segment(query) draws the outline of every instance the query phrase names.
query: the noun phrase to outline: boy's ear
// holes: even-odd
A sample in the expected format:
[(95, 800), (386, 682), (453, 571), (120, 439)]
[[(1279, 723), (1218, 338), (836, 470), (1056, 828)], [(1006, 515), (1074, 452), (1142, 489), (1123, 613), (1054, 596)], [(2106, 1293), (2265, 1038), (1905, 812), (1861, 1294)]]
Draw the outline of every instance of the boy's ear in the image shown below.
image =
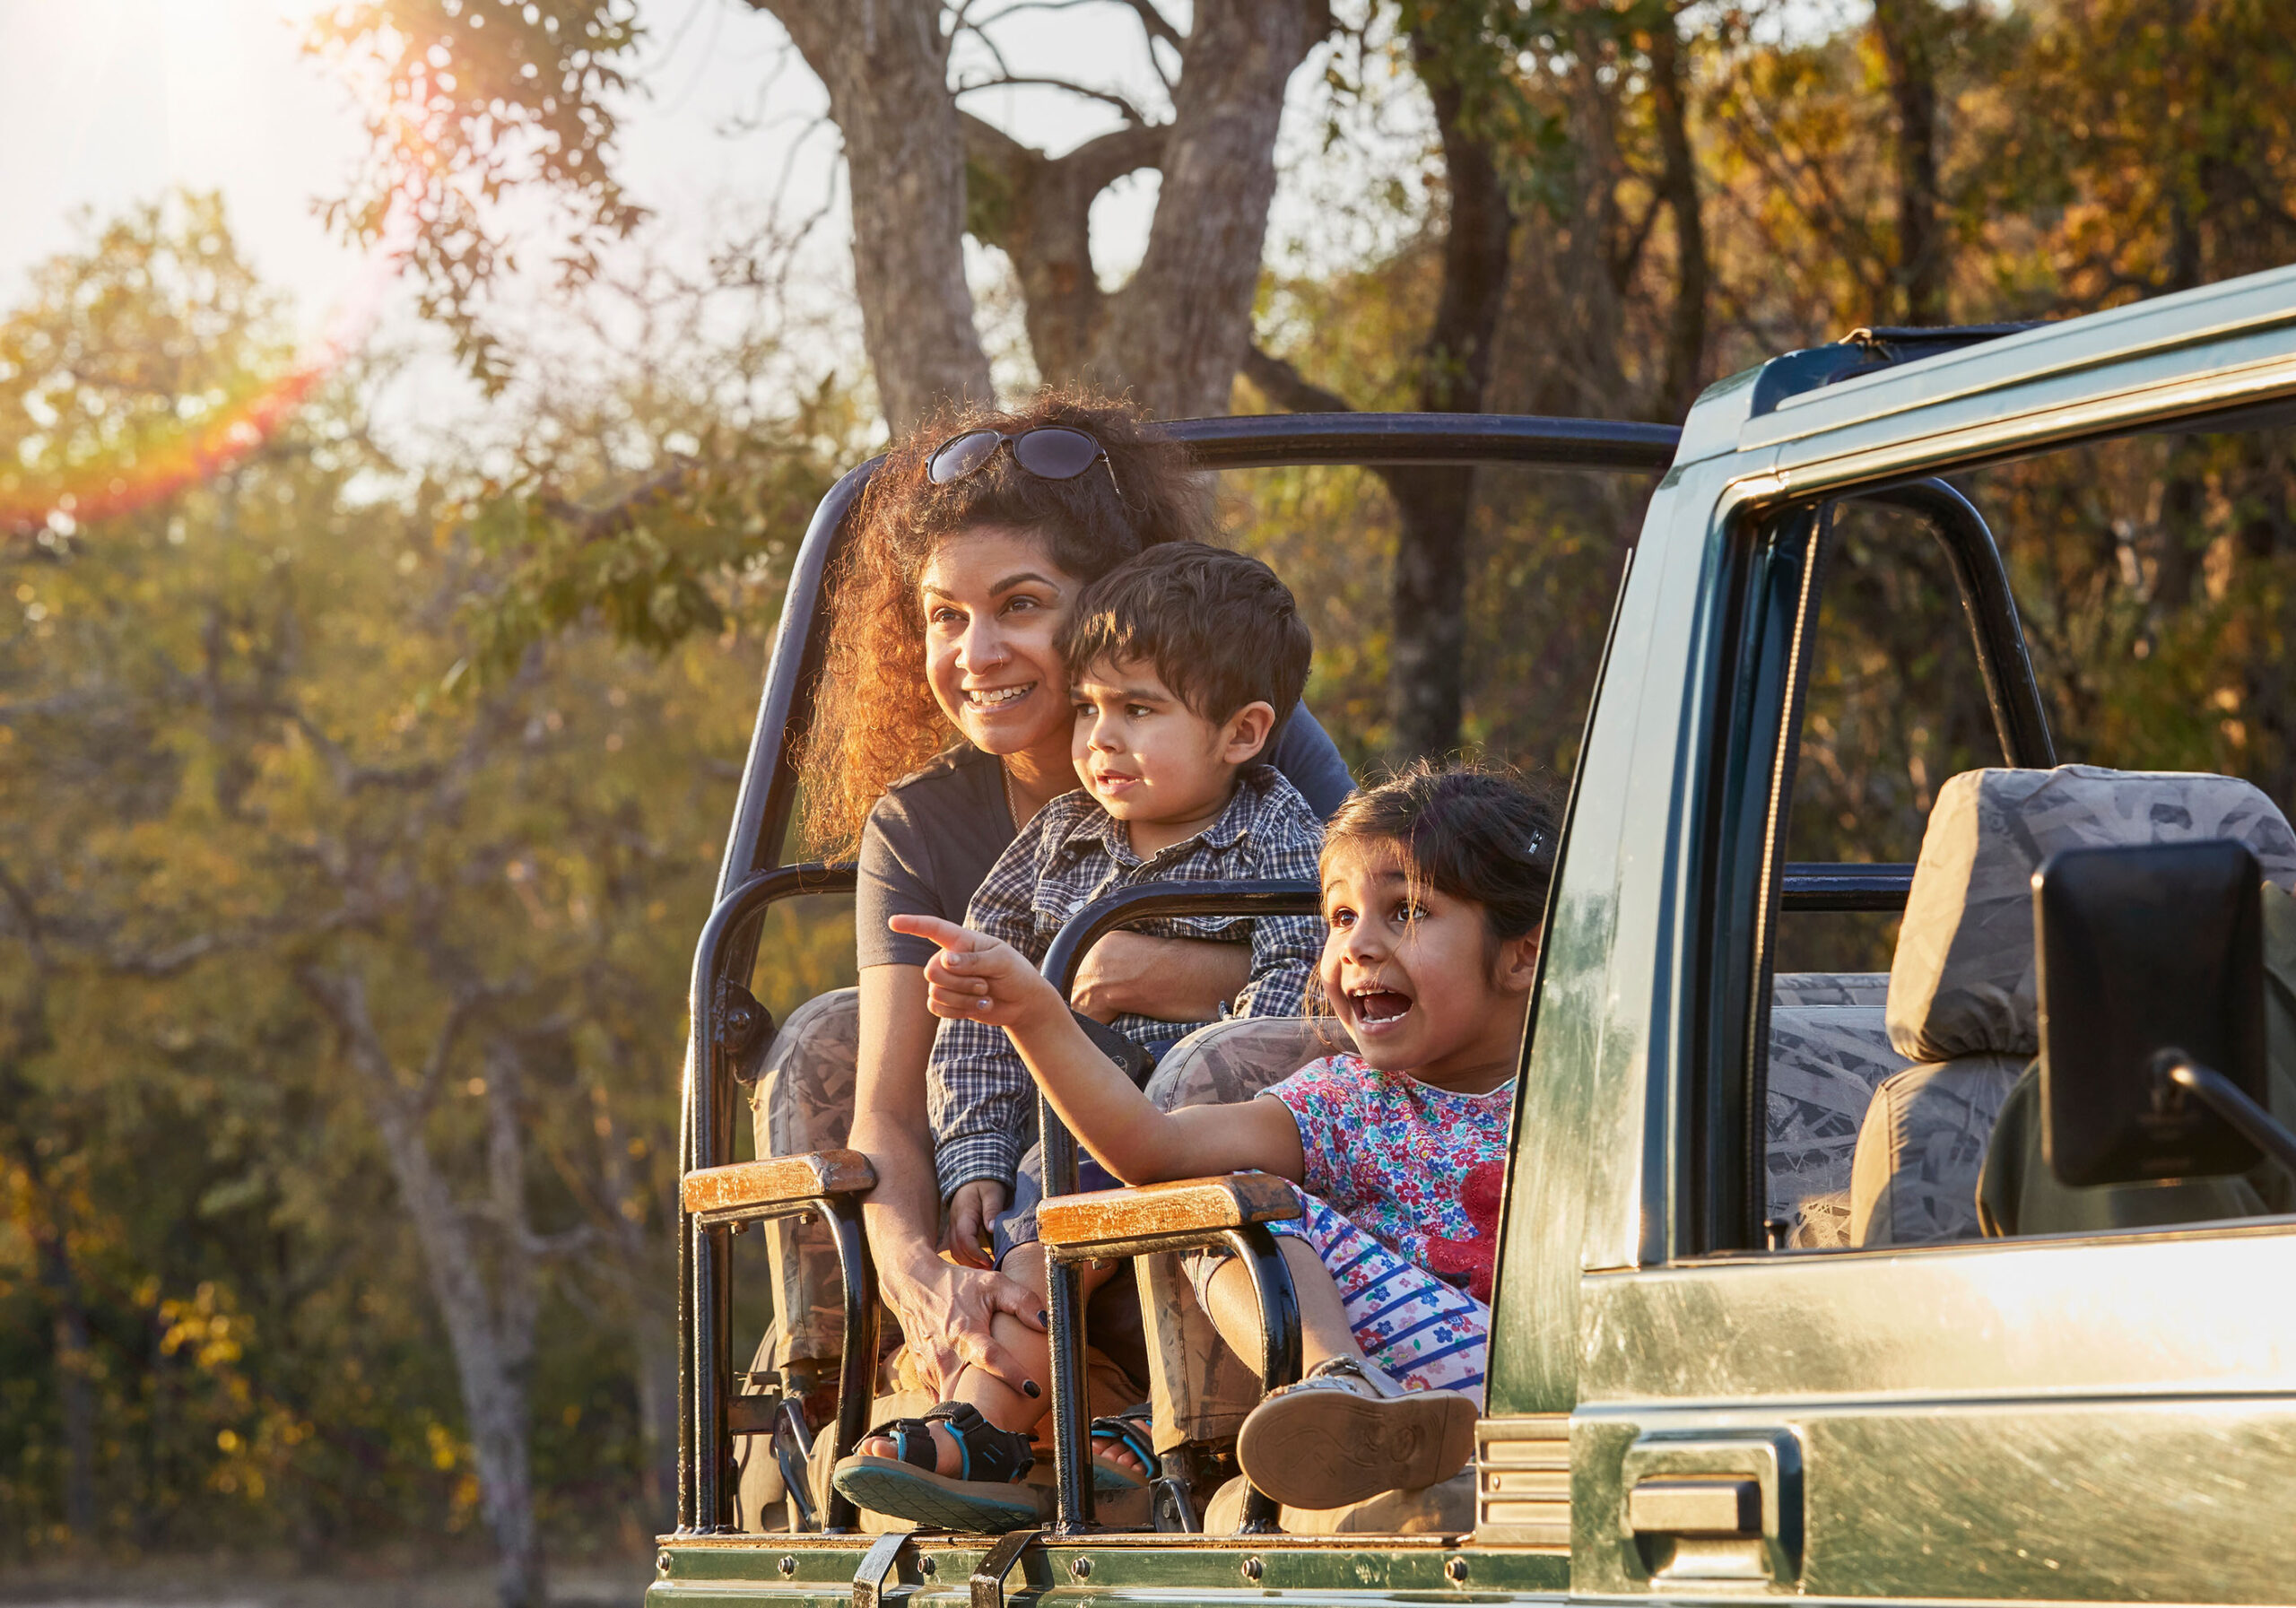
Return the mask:
[(1272, 706), (1264, 700), (1247, 704), (1229, 717), (1225, 724), (1223, 758), (1228, 764), (1241, 765), (1259, 756), (1275, 723), (1275, 716)]
[(1493, 986), (1501, 993), (1528, 993), (1535, 982), (1540, 946), (1540, 934), (1535, 931), (1518, 938), (1502, 941), (1493, 961)]

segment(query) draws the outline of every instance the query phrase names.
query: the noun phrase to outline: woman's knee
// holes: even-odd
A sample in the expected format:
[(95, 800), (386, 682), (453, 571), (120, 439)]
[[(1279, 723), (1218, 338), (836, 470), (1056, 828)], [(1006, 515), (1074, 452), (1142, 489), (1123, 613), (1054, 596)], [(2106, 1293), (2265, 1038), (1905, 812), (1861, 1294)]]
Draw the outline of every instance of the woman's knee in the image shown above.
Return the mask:
[(844, 1146), (852, 1126), (857, 1064), (859, 991), (847, 987), (818, 995), (797, 1007), (778, 1030), (751, 1097), (759, 1154), (783, 1155)]

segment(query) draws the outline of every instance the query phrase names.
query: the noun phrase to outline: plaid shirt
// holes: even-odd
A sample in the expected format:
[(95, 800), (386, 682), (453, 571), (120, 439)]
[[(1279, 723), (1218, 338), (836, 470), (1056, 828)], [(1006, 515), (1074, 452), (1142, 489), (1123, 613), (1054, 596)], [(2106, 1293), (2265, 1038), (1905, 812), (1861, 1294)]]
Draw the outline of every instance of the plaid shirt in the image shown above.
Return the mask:
[[(1264, 764), (1246, 767), (1227, 808), (1208, 829), (1143, 861), (1132, 851), (1126, 830), (1083, 789), (1054, 799), (1028, 824), (992, 868), (967, 907), (966, 926), (1010, 943), (1039, 965), (1061, 926), (1086, 903), (1124, 888), (1151, 882), (1276, 878), (1317, 879), (1323, 825), (1312, 808), (1281, 773)], [(1032, 1082), (1003, 1029), (963, 1019), (941, 1021), (928, 1067), (928, 1108), (939, 1186), (944, 1200), (966, 1181), (987, 1178), (1010, 1186), (1033, 1124)], [(1226, 1013), (1231, 1016), (1299, 1016), (1323, 945), (1323, 924), (1314, 917), (1250, 919), (1198, 916), (1144, 921), (1136, 929), (1154, 935), (1252, 943), (1252, 975)], [(1124, 1014), (1110, 1025), (1138, 1043), (1167, 1042), (1201, 1025)]]

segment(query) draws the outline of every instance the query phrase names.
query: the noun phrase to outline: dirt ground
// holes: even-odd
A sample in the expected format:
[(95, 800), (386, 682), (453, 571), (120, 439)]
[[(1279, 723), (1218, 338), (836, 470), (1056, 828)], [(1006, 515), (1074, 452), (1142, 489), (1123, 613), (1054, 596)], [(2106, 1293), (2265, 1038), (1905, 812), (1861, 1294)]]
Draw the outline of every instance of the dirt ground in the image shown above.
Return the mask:
[[(338, 1572), (307, 1572), (288, 1566), (203, 1560), (148, 1560), (121, 1569), (61, 1565), (0, 1570), (0, 1604), (26, 1608), (494, 1608), (492, 1572), (484, 1566), (423, 1569), (382, 1561)], [(644, 1559), (567, 1567), (550, 1577), (547, 1592), (552, 1608), (636, 1608), (653, 1577), (650, 1552)]]

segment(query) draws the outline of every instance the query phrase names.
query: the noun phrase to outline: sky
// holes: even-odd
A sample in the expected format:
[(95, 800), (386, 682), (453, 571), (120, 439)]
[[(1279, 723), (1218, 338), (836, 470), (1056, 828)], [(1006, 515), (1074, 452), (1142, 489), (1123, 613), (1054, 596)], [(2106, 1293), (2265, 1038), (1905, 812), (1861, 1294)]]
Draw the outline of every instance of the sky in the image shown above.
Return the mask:
[[(221, 190), (242, 247), (265, 279), (291, 293), (304, 335), (316, 339), (375, 271), (326, 230), (313, 204), (342, 190), (364, 143), (360, 109), (333, 67), (301, 47), (320, 0), (0, 0), (0, 148), (12, 153), (0, 170), (0, 307), (22, 295), (30, 268), (76, 242), (75, 217), (103, 218), (177, 187)], [(770, 19), (735, 0), (645, 0), (639, 14), (650, 35), (638, 74), (645, 91), (626, 107), (618, 170), (632, 196), (657, 214), (642, 248), (665, 260), (699, 260), (733, 227), (761, 218), (778, 193), (789, 217), (831, 204), (813, 242), (824, 284), (847, 272), (834, 131), (821, 122), (826, 98)], [(1135, 22), (1114, 4), (1015, 17), (997, 35), (1013, 74), (1081, 72), (1155, 106), (1161, 101)], [(1115, 113), (1053, 91), (1002, 88), (969, 96), (966, 106), (1056, 154), (1114, 125)], [(1105, 194), (1093, 213), (1096, 267), (1113, 282), (1138, 261), (1154, 206), (1152, 174)], [(448, 429), (482, 404), (442, 355), (417, 359), (380, 411)], [(404, 285), (385, 291), (373, 338), (435, 352), (436, 336), (422, 330)], [(1312, 117), (1295, 109), (1285, 138), (1312, 151)], [(956, 62), (960, 79), (987, 70), (978, 55)], [(1312, 64), (1294, 82), (1296, 102), (1317, 73)], [(1303, 193), (1290, 204), (1305, 216), (1315, 204)], [(1184, 25), (1185, 5), (1166, 7)]]

